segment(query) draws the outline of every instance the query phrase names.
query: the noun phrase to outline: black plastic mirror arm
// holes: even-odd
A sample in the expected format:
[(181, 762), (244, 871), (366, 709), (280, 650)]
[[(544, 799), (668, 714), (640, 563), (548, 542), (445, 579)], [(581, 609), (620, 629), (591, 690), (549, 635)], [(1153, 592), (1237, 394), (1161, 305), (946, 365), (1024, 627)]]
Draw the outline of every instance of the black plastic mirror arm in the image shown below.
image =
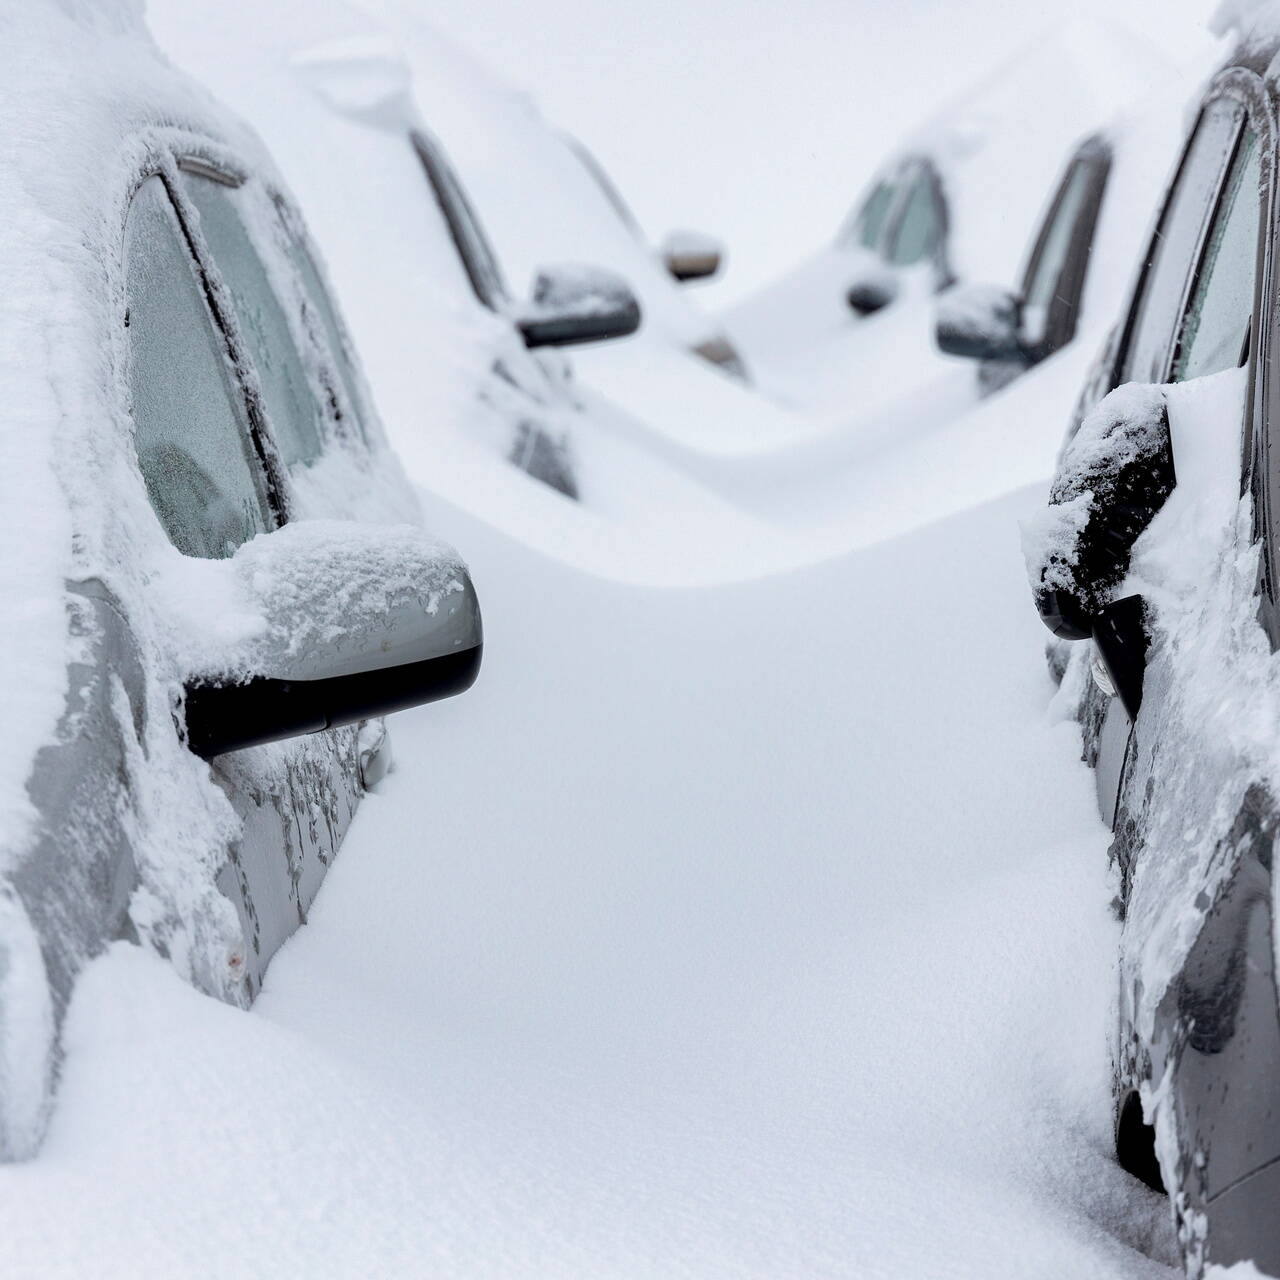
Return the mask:
[(521, 320), (518, 325), (525, 347), (531, 349), (546, 346), (567, 346), (626, 337), (636, 332), (641, 323), (641, 312), (638, 304), (633, 301), (629, 305), (612, 312), (582, 315), (554, 315), (544, 318), (532, 317)]
[(259, 677), (240, 684), (222, 685), (198, 682), (188, 684), (185, 691), (186, 737), (190, 750), (205, 759), (236, 750), (341, 726), (455, 696), (470, 688), (478, 676), (483, 654), (483, 644), (462, 651), (407, 664), (317, 680), (287, 680)]
[(1110, 603), (1104, 607), (1094, 622), (1093, 633), (1095, 647), (1131, 720), (1136, 720), (1141, 706), (1149, 640), (1145, 618), (1145, 602), (1141, 595), (1132, 595)]

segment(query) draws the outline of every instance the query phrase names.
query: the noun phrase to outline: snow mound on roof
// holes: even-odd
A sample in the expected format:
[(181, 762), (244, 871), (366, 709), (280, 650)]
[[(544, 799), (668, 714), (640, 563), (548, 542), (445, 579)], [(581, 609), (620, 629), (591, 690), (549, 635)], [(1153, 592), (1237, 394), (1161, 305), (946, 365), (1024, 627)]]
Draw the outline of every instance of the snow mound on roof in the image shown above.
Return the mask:
[(371, 32), (366, 34), (326, 41), (296, 54), (292, 60), (300, 75), (334, 110), (365, 122), (393, 129), (402, 129), (412, 110), (412, 71), (399, 51), (384, 33)]
[(1223, 0), (1208, 21), (1209, 29), (1216, 35), (1223, 36), (1234, 33), (1244, 36), (1272, 37), (1280, 31), (1280, 7), (1275, 0)]
[(940, 171), (949, 204), (951, 266), (961, 279), (1010, 280), (1047, 193), (1071, 145), (1106, 122), (1133, 100), (1151, 92), (1173, 68), (1150, 46), (1114, 23), (1075, 17), (1051, 26), (972, 90), (942, 107), (927, 123), (906, 138), (897, 153), (929, 155)]

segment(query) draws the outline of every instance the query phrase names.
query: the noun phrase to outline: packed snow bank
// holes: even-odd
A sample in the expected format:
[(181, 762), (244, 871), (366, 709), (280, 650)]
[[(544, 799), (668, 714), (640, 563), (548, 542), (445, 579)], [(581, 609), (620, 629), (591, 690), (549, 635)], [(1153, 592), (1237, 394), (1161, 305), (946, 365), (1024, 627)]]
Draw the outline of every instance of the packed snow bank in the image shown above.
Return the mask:
[[(1026, 601), (1013, 526), (1037, 499), (1026, 492), (883, 546), (780, 577), (695, 592), (592, 581), (436, 500), (431, 522), (465, 545), (490, 622), (485, 677), (467, 697), (393, 722), (400, 768), (363, 807), (306, 928), (280, 954), (251, 1015), (203, 1000), (146, 957), (121, 946), (92, 969), (72, 1015), (63, 1099), (42, 1159), (0, 1173), (0, 1251), (9, 1271), (71, 1276), (121, 1257), (135, 1276), (251, 1270), (305, 1274), (829, 1276), (1168, 1276), (1167, 1205), (1118, 1170), (1110, 1156), (1107, 1043), (1116, 928), (1107, 911), (1105, 845), (1071, 725), (1046, 726), (1038, 624)], [(957, 645), (940, 661), (939, 617)]]

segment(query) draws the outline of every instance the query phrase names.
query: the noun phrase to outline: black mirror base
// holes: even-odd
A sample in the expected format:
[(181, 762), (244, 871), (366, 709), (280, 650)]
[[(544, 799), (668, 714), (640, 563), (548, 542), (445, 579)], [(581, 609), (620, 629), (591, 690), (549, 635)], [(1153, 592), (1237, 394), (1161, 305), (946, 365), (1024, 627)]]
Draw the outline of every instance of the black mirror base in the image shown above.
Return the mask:
[(325, 679), (290, 681), (260, 677), (241, 684), (191, 683), (185, 690), (186, 736), (190, 750), (205, 759), (239, 749), (318, 732), (454, 696), (467, 690), (475, 682), (482, 662), (483, 644), (463, 651), (413, 663)]

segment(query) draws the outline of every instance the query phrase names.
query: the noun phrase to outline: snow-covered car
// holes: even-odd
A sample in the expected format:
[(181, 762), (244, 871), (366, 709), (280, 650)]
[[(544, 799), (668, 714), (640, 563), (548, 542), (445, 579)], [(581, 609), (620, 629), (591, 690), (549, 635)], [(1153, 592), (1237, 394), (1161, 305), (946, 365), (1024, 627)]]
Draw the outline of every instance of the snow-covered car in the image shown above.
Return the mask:
[(1095, 22), (1071, 22), (1058, 26), (907, 137), (889, 157), (831, 243), (778, 280), (731, 307), (724, 315), (728, 329), (759, 385), (782, 402), (814, 413), (866, 414), (900, 395), (903, 375), (920, 382), (947, 366), (932, 342), (935, 296), (957, 283), (1014, 279), (1018, 254), (1039, 219), (1045, 192), (1050, 191), (1069, 148), (1161, 82), (1168, 72), (1166, 61), (1143, 43)]
[[(598, 438), (608, 408), (587, 407), (574, 365), (558, 347), (625, 335), (652, 318), (648, 302), (609, 267), (582, 266), (601, 245), (564, 240), (567, 261), (532, 269), (532, 295), (521, 302), (508, 284), (513, 275), (495, 249), (487, 209), (474, 198), (475, 183), (459, 173), (457, 137), (469, 141), (454, 113), (429, 106), (466, 99), (470, 63), (424, 82), (411, 65), (382, 22), (356, 5), (298, 0), (253, 13), (255, 40), (244, 42), (225, 20), (227, 6), (206, 1), (152, 0), (148, 18), (166, 52), (212, 87), (263, 133), (306, 205), (368, 359), (390, 422), (402, 430), (394, 441), (416, 479), (440, 472), (443, 453), (456, 466), (476, 443), (497, 452), (548, 485), (598, 511), (613, 489), (614, 458), (602, 455)], [(575, 154), (556, 136), (556, 152), (598, 204), (606, 200)], [(546, 183), (556, 178), (522, 162), (517, 183)], [(493, 95), (480, 71), (470, 95), (483, 105)], [(543, 195), (509, 192), (518, 209), (533, 208)], [(639, 474), (648, 464), (634, 456), (627, 464)], [(335, 169), (347, 176), (340, 186), (330, 180)]]
[(1280, 996), (1277, 986), (1274, 854), (1280, 819), (1280, 597), (1280, 505), (1275, 501), (1280, 418), (1275, 386), (1277, 90), (1267, 71), (1280, 51), (1280, 15), (1272, 8), (1251, 28), (1205, 92), (1143, 257), (1125, 314), (1087, 384), (1044, 511), (1026, 530), (1028, 564), (1041, 615), (1054, 634), (1072, 643), (1060, 695), (1078, 710), (1103, 818), (1112, 828), (1120, 934), (1119, 1001), (1114, 1080), (1117, 1154), (1125, 1168), (1170, 1194), (1188, 1271), (1249, 1260), (1267, 1274), (1280, 1275)]
[[(978, 381), (986, 392), (998, 389), (1069, 343), (1076, 334), (1094, 239), (1111, 172), (1113, 156), (1109, 138), (1100, 134), (1089, 137), (1073, 152), (1036, 232), (1016, 290), (985, 284), (965, 284), (949, 290), (939, 299), (935, 335), (939, 348), (945, 353), (979, 360)], [(1128, 209), (1121, 216), (1134, 217)]]
[[(703, 232), (687, 229), (673, 229), (663, 236), (657, 255), (667, 274), (678, 284), (710, 279), (722, 270), (726, 253), (719, 240)], [(578, 159), (604, 195), (610, 208), (647, 255), (653, 254), (638, 219), (610, 176), (591, 151), (578, 139), (567, 133), (561, 133), (564, 143)], [(749, 374), (738, 352), (722, 327), (707, 332), (691, 349), (693, 353), (744, 382), (749, 380)], [(624, 268), (633, 264), (629, 258), (620, 265)], [(649, 279), (647, 269), (640, 278)]]
[[(630, 563), (643, 579), (679, 564), (694, 577), (754, 546), (765, 563), (778, 545), (777, 533), (727, 499), (688, 467), (677, 442), (708, 442), (711, 453), (789, 438), (795, 427), (741, 383), (667, 344), (634, 338), (576, 346), (573, 351), (527, 346), (528, 308), (503, 297), (511, 273), (492, 250), (470, 176), (449, 164), (478, 144), (428, 110), (422, 82), (380, 19), (344, 0), (280, 0), (266, 7), (244, 0), (148, 0), (148, 20), (164, 51), (254, 125), (266, 141), (306, 213), (363, 358), (396, 452), (427, 501), (462, 506), (521, 540), (585, 565)], [(583, 361), (612, 351), (647, 353), (618, 402), (603, 395), (581, 376)], [(559, 269), (551, 273), (581, 299), (599, 291), (609, 272)], [(670, 413), (632, 414), (628, 397), (644, 398), (678, 365), (682, 380), (658, 388)], [(612, 314), (583, 315), (595, 326), (627, 318), (631, 301), (615, 288)], [(594, 181), (557, 141), (573, 172), (601, 200)], [(464, 93), (470, 62), (446, 70)], [(489, 102), (488, 81), (477, 71), (476, 101)], [(492, 129), (504, 125), (505, 95)], [(701, 531), (697, 541), (686, 536), (692, 520)]]
[(198, 988), (238, 1005), (252, 1001), (274, 952), (303, 921), (364, 792), (387, 766), (384, 713), (461, 692), (476, 678), (482, 652), (479, 609), (464, 563), (422, 531), (417, 503), (386, 440), (300, 213), (257, 138), (161, 57), (130, 4), (10, 8), (0, 20), (0, 90), (7, 142), (1, 155), (0, 374), (6, 411), (3, 474), (6, 744), (0, 769), (0, 1155), (23, 1156), (40, 1141), (58, 1068), (60, 1029), (81, 967), (115, 939), (134, 939), (164, 955)]
[(440, 142), (421, 124), (409, 129), (408, 139), (422, 166), (477, 304), (498, 317), (510, 318), (520, 340), (494, 359), (493, 375), (510, 384), (529, 401), (518, 417), (509, 457), (517, 466), (571, 498), (579, 497), (567, 435), (548, 423), (547, 403), (571, 419), (581, 406), (571, 389), (569, 370), (563, 362), (541, 360), (525, 352), (626, 336), (636, 331), (641, 319), (639, 304), (624, 281), (600, 269), (568, 266), (538, 272), (528, 305), (517, 306), (491, 244)]
[(737, 369), (720, 322), (701, 309), (673, 277), (666, 262), (636, 233), (634, 220), (619, 212), (627, 207), (597, 161), (587, 157), (582, 146), (544, 119), (526, 94), (517, 92), (442, 34), (413, 0), (359, 0), (360, 6), (386, 28), (412, 69), (419, 104), (438, 134), (443, 137), (486, 225), (508, 276), (517, 283), (534, 278), (543, 262), (586, 260), (617, 273), (634, 289), (644, 317), (637, 341), (707, 358), (733, 373)]

